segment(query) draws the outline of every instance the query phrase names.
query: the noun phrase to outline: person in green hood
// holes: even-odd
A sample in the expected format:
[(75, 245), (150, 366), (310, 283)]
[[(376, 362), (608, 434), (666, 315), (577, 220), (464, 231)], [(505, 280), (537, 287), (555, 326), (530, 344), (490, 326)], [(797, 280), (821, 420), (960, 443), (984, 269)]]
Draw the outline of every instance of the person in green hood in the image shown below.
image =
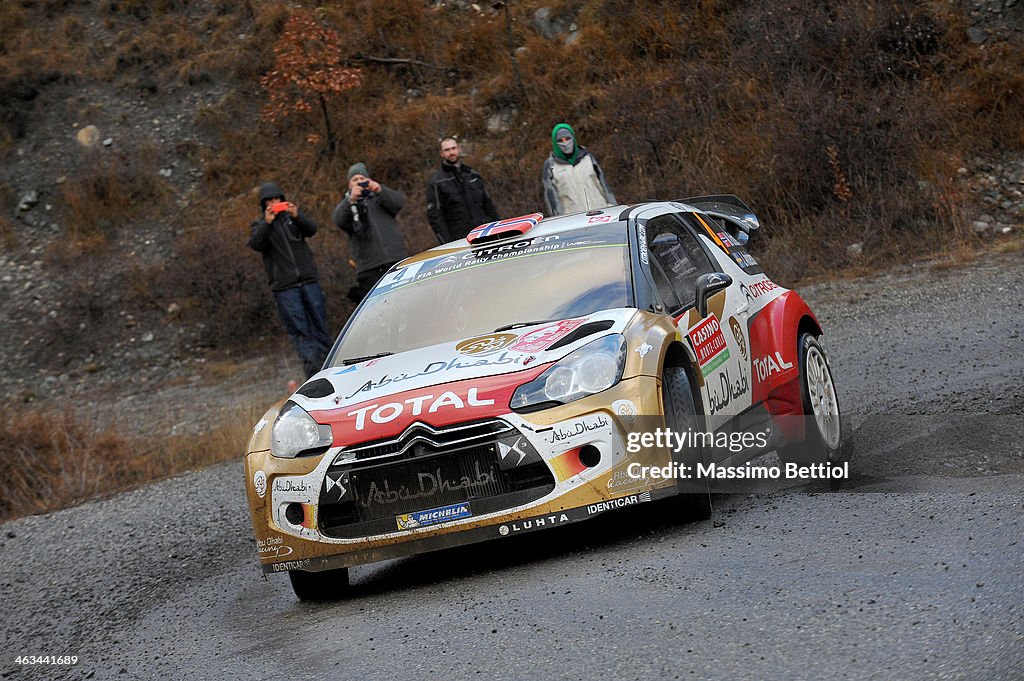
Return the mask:
[(552, 152), (544, 163), (542, 178), (548, 215), (559, 215), (602, 208), (616, 204), (617, 200), (606, 182), (605, 176), (596, 158), (588, 150), (577, 143), (575, 131), (568, 123), (558, 123), (552, 130)]

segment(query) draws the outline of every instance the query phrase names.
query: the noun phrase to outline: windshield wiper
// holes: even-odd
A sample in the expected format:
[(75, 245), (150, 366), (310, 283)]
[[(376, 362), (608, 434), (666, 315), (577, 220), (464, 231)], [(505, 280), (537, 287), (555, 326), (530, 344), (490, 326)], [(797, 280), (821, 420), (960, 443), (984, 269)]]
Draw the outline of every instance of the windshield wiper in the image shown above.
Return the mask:
[(498, 327), (493, 332), (495, 333), (512, 329), (517, 328), (540, 324), (561, 321), (560, 317), (559, 319), (551, 319), (531, 321), (522, 322), (518, 322)]
[(350, 365), (360, 363), (366, 361), (383, 357), (388, 356), (395, 353), (389, 352), (384, 352), (378, 354), (367, 356), (362, 357), (350, 358), (343, 360), (342, 365)]

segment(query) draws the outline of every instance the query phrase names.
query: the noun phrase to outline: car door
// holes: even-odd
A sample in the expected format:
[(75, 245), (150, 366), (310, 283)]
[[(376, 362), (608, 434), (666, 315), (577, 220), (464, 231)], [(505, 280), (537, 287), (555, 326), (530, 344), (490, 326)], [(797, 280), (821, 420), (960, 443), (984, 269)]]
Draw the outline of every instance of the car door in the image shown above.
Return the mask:
[(701, 317), (695, 307), (695, 282), (701, 274), (724, 271), (718, 262), (715, 244), (708, 238), (698, 237), (697, 227), (704, 227), (693, 213), (656, 209), (637, 216), (639, 220), (646, 220), (643, 232), (645, 239), (652, 278), (666, 309), (673, 317), (682, 336), (693, 350), (700, 373), (698, 380), (707, 428), (718, 431), (729, 418), (746, 410), (751, 405), (750, 370), (745, 320), (740, 322), (747, 301), (736, 283), (713, 295), (708, 302), (708, 315)]

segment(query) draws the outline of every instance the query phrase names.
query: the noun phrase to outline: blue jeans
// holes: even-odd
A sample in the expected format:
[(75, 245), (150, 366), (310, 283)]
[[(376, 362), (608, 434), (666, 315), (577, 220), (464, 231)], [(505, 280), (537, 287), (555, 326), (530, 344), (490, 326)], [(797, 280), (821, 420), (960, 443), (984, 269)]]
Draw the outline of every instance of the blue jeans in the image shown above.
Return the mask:
[(274, 293), (275, 303), (288, 334), (302, 361), (307, 378), (321, 369), (332, 344), (326, 328), (326, 309), (323, 291), (316, 281)]

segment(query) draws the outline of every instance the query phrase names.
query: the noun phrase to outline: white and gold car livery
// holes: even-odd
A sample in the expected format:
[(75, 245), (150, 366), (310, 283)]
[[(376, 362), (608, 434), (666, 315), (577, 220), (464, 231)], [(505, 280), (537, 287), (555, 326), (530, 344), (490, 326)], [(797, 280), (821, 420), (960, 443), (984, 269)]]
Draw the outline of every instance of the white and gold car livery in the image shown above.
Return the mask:
[[(637, 473), (678, 460), (681, 454), (663, 446), (630, 446), (641, 432), (665, 425), (668, 400), (708, 431), (770, 433), (753, 444), (685, 453), (727, 465), (748, 460), (766, 450), (814, 440), (830, 451), (838, 447), (838, 410), (814, 315), (798, 295), (771, 282), (742, 244), (758, 229), (757, 220), (735, 196), (718, 196), (610, 208), (548, 219), (536, 214), (480, 226), (463, 241), (443, 245), (398, 263), (373, 289), (344, 327), (323, 370), (267, 412), (254, 429), (245, 459), (245, 476), (259, 559), (265, 572), (289, 571), (298, 596), (315, 598), (317, 589), (346, 582), (349, 566), (568, 524), (607, 511), (680, 493), (678, 480)], [(706, 483), (691, 492), (709, 512)]]

